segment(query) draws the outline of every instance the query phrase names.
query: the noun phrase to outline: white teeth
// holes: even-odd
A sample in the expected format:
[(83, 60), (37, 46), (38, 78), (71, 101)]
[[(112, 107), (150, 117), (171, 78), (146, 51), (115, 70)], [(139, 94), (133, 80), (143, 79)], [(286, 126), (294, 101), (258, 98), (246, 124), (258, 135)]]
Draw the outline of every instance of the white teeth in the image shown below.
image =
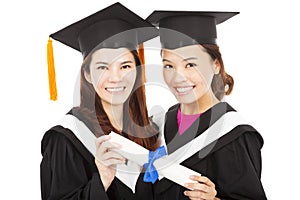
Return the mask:
[(186, 92), (193, 89), (193, 87), (191, 86), (189, 87), (180, 87), (176, 88), (177, 92), (182, 93)]
[(106, 88), (107, 91), (112, 92), (119, 92), (124, 90), (126, 88), (124, 87), (113, 87), (109, 88)]

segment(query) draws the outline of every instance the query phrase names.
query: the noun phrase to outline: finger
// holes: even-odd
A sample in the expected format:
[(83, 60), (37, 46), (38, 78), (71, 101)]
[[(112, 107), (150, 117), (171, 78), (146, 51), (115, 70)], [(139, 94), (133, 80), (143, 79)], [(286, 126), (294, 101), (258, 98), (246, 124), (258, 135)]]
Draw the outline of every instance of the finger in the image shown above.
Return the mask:
[(124, 163), (126, 159), (118, 153), (117, 153), (113, 151), (109, 151), (105, 153), (104, 153), (100, 159), (103, 161), (111, 159), (117, 159), (123, 161)]
[(98, 148), (96, 153), (100, 156), (106, 152), (115, 148), (119, 148), (121, 147), (117, 145), (119, 144), (108, 142), (110, 141), (106, 141), (102, 142), (100, 146)]
[(104, 153), (99, 155), (100, 154), (96, 154), (95, 159), (99, 162), (105, 165), (106, 166), (108, 166), (112, 164), (124, 164), (126, 161), (126, 159), (119, 154), (115, 152), (111, 151), (108, 151)]
[(97, 138), (96, 137), (95, 144), (96, 142), (96, 146), (98, 149), (100, 145), (104, 142), (110, 139), (112, 137), (108, 135), (104, 135), (102, 136), (101, 136)]
[(210, 193), (205, 193), (201, 191), (197, 190), (193, 190), (195, 191), (186, 191), (183, 193), (191, 199), (214, 199), (215, 195), (214, 195)]
[(184, 195), (188, 196), (190, 199), (205, 199), (204, 193), (200, 191), (184, 191)]
[[(103, 135), (105, 136), (102, 136), (98, 138), (97, 138), (95, 142), (96, 142), (96, 147), (98, 148), (105, 143), (107, 143), (111, 138), (111, 136), (107, 135)], [(109, 142), (109, 143), (114, 145), (115, 146), (119, 148), (121, 148), (121, 145), (115, 142)]]
[(204, 200), (206, 199), (198, 198), (199, 197), (195, 198), (192, 197), (188, 199), (193, 200)]
[(115, 164), (116, 165), (121, 164), (123, 164), (126, 162), (124, 160), (114, 159), (107, 159), (109, 160), (101, 161), (100, 162), (107, 167), (109, 167), (114, 166), (115, 169)]
[(202, 184), (198, 182), (196, 183), (188, 183), (184, 184), (185, 187), (191, 190), (198, 190), (208, 193), (206, 192), (210, 192), (213, 188), (210, 188), (212, 187), (204, 184)]
[(190, 176), (190, 179), (195, 181), (200, 182), (212, 187), (215, 187), (215, 184), (208, 178), (204, 176), (203, 176), (194, 175)]
[(105, 141), (100, 145), (108, 149), (117, 148), (121, 148), (121, 145), (117, 143), (108, 141)]
[(106, 170), (110, 170), (114, 169), (112, 170), (116, 171), (116, 165), (112, 164), (113, 165), (107, 165), (110, 163), (106, 163), (100, 162), (96, 159), (95, 160), (96, 165), (98, 169), (99, 170), (105, 172)]

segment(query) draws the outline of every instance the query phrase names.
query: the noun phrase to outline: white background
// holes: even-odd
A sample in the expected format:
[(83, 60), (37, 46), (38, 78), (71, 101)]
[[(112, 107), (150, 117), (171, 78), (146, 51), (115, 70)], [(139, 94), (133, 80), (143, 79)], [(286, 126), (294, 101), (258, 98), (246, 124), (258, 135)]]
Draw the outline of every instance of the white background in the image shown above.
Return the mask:
[[(154, 10), (196, 10), (219, 11), (240, 11), (241, 14), (218, 26), (219, 43), (227, 71), (235, 78), (235, 87), (232, 95), (226, 98), (230, 104), (234, 107), (260, 131), (266, 143), (262, 149), (263, 163), (262, 179), (268, 199), (297, 199), (300, 174), (299, 158), (295, 155), (299, 152), (299, 115), (300, 109), (297, 103), (299, 96), (299, 51), (300, 41), (299, 20), (300, 16), (296, 1), (287, 0), (283, 1), (260, 0), (244, 1), (194, 1), (186, 0), (182, 1), (167, 0), (163, 1), (119, 1), (124, 5), (145, 19)], [(81, 54), (53, 40), (58, 90), (58, 101), (54, 102), (49, 100), (46, 55), (46, 46), (48, 35), (111, 4), (116, 1), (90, 1), (61, 0), (43, 1), (32, 0), (20, 1), (2, 1), (0, 7), (1, 28), (0, 33), (1, 76), (0, 81), (1, 125), (0, 154), (1, 162), (0, 167), (1, 199), (40, 199), (39, 165), (41, 160), (40, 147), (40, 142), (44, 132), (57, 120), (72, 107), (74, 87), (79, 68), (82, 60)], [(147, 98), (154, 102), (163, 99), (160, 94), (155, 93)], [(156, 61), (148, 59), (150, 63), (160, 63), (158, 56)]]

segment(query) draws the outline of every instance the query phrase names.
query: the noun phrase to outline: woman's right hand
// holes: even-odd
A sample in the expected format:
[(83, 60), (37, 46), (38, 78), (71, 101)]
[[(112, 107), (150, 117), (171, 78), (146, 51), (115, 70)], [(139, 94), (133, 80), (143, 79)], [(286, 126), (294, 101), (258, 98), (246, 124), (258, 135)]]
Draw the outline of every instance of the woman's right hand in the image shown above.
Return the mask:
[(111, 184), (116, 174), (116, 165), (125, 163), (126, 159), (119, 154), (113, 151), (112, 150), (116, 148), (120, 148), (121, 146), (117, 144), (113, 144), (107, 141), (111, 138), (110, 137), (109, 135), (105, 135), (96, 139), (96, 148), (95, 163), (98, 169), (98, 171), (100, 175), (101, 180), (106, 191)]

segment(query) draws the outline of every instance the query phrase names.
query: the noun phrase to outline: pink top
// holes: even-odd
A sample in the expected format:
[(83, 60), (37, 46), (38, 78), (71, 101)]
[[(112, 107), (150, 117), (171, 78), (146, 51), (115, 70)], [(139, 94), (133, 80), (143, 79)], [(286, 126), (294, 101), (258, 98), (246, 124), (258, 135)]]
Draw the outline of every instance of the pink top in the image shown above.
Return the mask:
[(180, 108), (178, 108), (177, 118), (178, 128), (179, 126), (178, 131), (179, 135), (182, 135), (193, 123), (202, 113), (198, 114), (194, 114), (188, 115), (181, 113)]

